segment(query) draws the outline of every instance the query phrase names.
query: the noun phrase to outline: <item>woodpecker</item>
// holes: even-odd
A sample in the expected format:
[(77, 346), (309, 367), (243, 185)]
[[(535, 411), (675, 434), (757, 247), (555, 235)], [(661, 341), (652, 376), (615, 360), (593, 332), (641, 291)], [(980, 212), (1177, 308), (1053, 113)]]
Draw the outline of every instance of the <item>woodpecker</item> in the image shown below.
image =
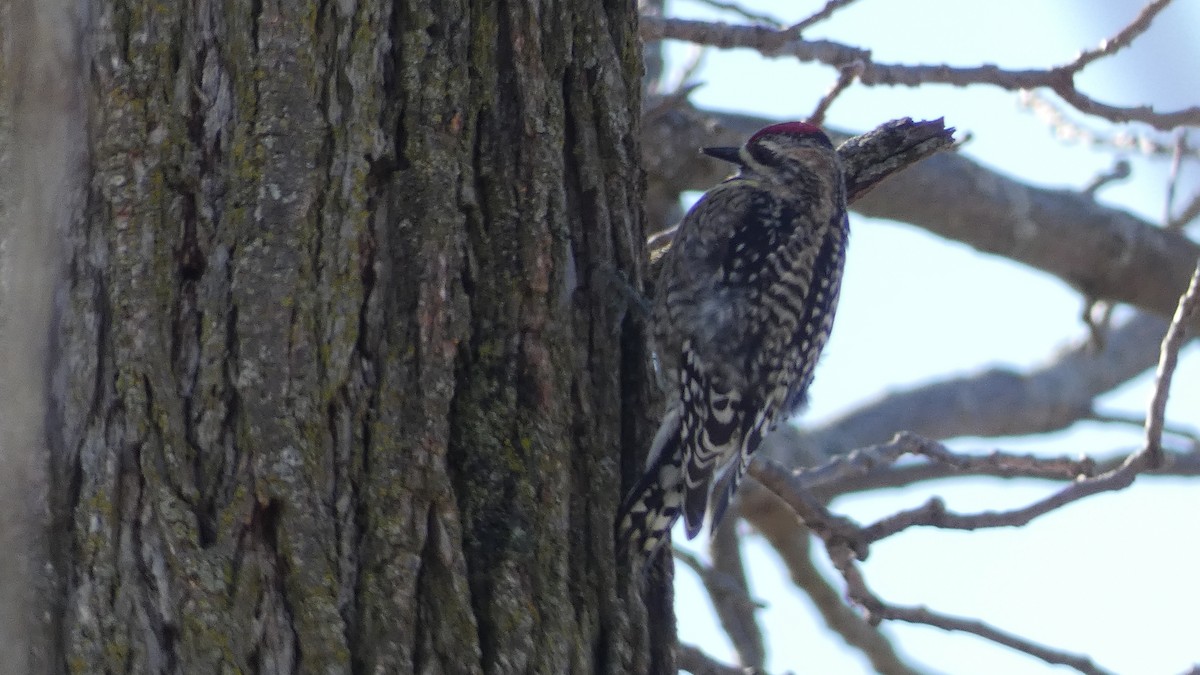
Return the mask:
[(711, 530), (721, 519), (764, 435), (804, 404), (816, 363), (830, 335), (839, 294), (849, 231), (842, 165), (829, 139), (816, 125), (791, 121), (760, 129), (743, 146), (703, 148), (705, 154), (735, 164), (739, 172), (706, 192), (683, 219), (664, 260), (651, 317), (654, 355), (668, 404), (650, 449), (646, 471), (623, 503), (616, 522), (618, 550), (648, 558), (656, 552), (681, 514), (690, 540), (708, 523)]

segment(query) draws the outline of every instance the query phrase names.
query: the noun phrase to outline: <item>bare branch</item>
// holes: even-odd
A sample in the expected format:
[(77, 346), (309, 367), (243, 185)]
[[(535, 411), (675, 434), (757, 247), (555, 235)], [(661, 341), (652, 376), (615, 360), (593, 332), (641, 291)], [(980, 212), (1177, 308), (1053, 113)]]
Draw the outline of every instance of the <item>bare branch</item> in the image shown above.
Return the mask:
[[(938, 442), (901, 432), (891, 443), (865, 450), (815, 469), (790, 472), (780, 464), (759, 454), (751, 462), (750, 475), (783, 498), (809, 528), (824, 539), (833, 538), (847, 543), (859, 559), (865, 558), (870, 544), (914, 526), (925, 526), (961, 530), (1022, 526), (1042, 515), (1093, 494), (1122, 489), (1130, 485), (1139, 473), (1152, 468), (1149, 455), (1144, 449), (1129, 455), (1118, 465), (1100, 475), (1093, 475), (1094, 465), (1091, 460), (1045, 459), (995, 452), (985, 457), (962, 456), (951, 452)], [(1018, 475), (1024, 474), (1042, 478), (1074, 478), (1074, 482), (1050, 496), (1019, 509), (963, 515), (947, 511), (937, 497), (919, 507), (894, 514), (865, 527), (829, 511), (812, 488), (831, 483), (838, 477), (892, 463), (904, 454), (917, 454), (956, 470), (977, 470), (981, 467), (998, 467), (994, 471)]]
[[(892, 465), (902, 454), (920, 451), (920, 447), (903, 447), (913, 441), (904, 437), (887, 442), (897, 428), (910, 428), (923, 435), (936, 437), (1022, 435), (1066, 427), (1081, 419), (1092, 419), (1092, 400), (1154, 364), (1157, 344), (1166, 329), (1166, 321), (1142, 314), (1112, 330), (1103, 349), (1096, 351), (1082, 341), (1044, 366), (1025, 375), (996, 370), (892, 394), (807, 433), (785, 424), (766, 440), (762, 454), (792, 467), (817, 466), (799, 475), (821, 504), (839, 494), (880, 488), (904, 486), (923, 481), (969, 475), (1069, 480), (1079, 475), (1094, 477), (1116, 469), (1125, 458), (1101, 461), (1097, 467), (1087, 458), (1040, 458), (996, 452), (983, 456), (960, 456), (954, 461)], [(1157, 475), (1200, 476), (1200, 453), (1171, 454)], [(793, 516), (779, 511), (758, 513), (756, 527), (772, 517), (782, 523), (794, 522)], [(885, 445), (853, 452), (837, 459), (852, 449), (879, 443)]]
[[(868, 50), (826, 40), (803, 40), (794, 33), (765, 26), (739, 25), (647, 16), (640, 23), (643, 40), (674, 39), (725, 49), (740, 48), (753, 49), (768, 57), (790, 56), (804, 62), (818, 62), (837, 67), (860, 59), (865, 66), (860, 82), (867, 85), (900, 85), (947, 84), (958, 86), (985, 84), (1014, 91), (1044, 87), (1051, 90), (1079, 111), (1117, 122), (1139, 121), (1161, 130), (1200, 125), (1200, 107), (1195, 106), (1169, 112), (1158, 112), (1148, 106), (1120, 107), (1099, 102), (1077, 91), (1073, 81), (1075, 73), (1087, 63), (1079, 65), (1079, 61), (1047, 69), (1009, 70), (990, 64), (972, 67), (951, 67), (944, 64), (922, 65), (887, 64), (873, 61)], [(1079, 58), (1091, 58), (1089, 52)]]
[(933, 465), (946, 469), (939, 477), (948, 477), (954, 475), (986, 475), (1009, 478), (1016, 477), (1062, 480), (1070, 480), (1097, 475), (1096, 462), (1090, 458), (1046, 457), (1008, 453), (997, 450), (985, 455), (977, 455), (953, 453), (941, 443), (907, 432), (900, 432), (888, 443), (862, 448), (833, 459), (821, 466), (798, 473), (796, 478), (824, 500), (847, 491), (845, 486), (860, 478), (884, 471), (904, 455), (916, 455), (926, 457)]
[[(927, 481), (975, 476), (1002, 478), (1025, 478), (1066, 480), (1060, 476), (1054, 476), (1053, 464), (1075, 462), (1094, 464), (1095, 468), (1090, 475), (1099, 475), (1115, 469), (1126, 460), (1128, 453), (1122, 453), (1119, 457), (1101, 460), (1089, 458), (1073, 459), (1068, 457), (1046, 458), (1019, 456), (1014, 461), (1001, 452), (980, 456), (980, 461), (972, 462), (966, 469), (932, 462), (898, 466), (875, 467), (858, 474), (850, 474), (830, 483), (815, 486), (812, 491), (819, 499), (828, 500), (843, 494), (888, 488), (904, 487)], [(1186, 477), (1200, 477), (1200, 454), (1194, 450), (1187, 453), (1166, 455), (1164, 467), (1145, 472), (1163, 476)], [(1023, 465), (1023, 459), (1032, 460), (1031, 466)]]
[[(983, 476), (999, 478), (1027, 478), (1058, 481), (1102, 475), (1118, 468), (1128, 459), (1129, 451), (1105, 460), (1086, 457), (1043, 457), (1010, 453), (994, 450), (985, 454), (953, 453), (953, 460), (937, 461), (936, 454), (928, 455), (933, 461), (894, 465), (895, 461), (905, 454), (922, 454), (920, 445), (937, 443), (905, 431), (889, 442), (852, 451), (821, 463), (806, 458), (783, 466), (812, 466), (796, 474), (795, 479), (810, 490), (817, 502), (826, 503), (838, 495), (879, 489), (909, 486), (920, 482), (968, 476)], [(1161, 467), (1146, 472), (1161, 476), (1200, 477), (1200, 443), (1193, 441), (1192, 450), (1167, 454)], [(770, 504), (761, 504), (756, 515), (758, 528), (769, 516), (785, 523), (795, 521), (791, 515), (769, 509)], [(777, 461), (781, 453), (776, 450), (762, 454)], [(775, 443), (783, 443), (778, 434), (771, 437)], [(1179, 431), (1182, 438), (1192, 438), (1187, 432)]]
[[(781, 466), (756, 455), (750, 466), (752, 476), (785, 501), (823, 541), (832, 563), (846, 581), (848, 596), (866, 610), (871, 621), (898, 620), (925, 624), (945, 629), (968, 632), (1049, 662), (1069, 666), (1083, 673), (1106, 673), (1088, 659), (1045, 647), (977, 621), (950, 617), (919, 608), (914, 609), (889, 605), (870, 591), (856, 561), (865, 558), (867, 547), (885, 528), (870, 527), (859, 529), (849, 521), (812, 508), (813, 495)], [(943, 525), (942, 521), (934, 522), (928, 513), (942, 519), (949, 515), (933, 501), (924, 508), (898, 514), (894, 518), (901, 518), (920, 511), (929, 522), (921, 523)], [(1130, 481), (1140, 467), (1138, 461), (1126, 461), (1114, 474), (1127, 475)], [(1062, 491), (1061, 495), (1082, 484), (1097, 483), (1102, 479), (1085, 479)], [(992, 514), (980, 514), (980, 520)], [(1143, 457), (1142, 452), (1130, 458)]]
[(1169, 112), (1157, 112), (1150, 106), (1121, 107), (1103, 103), (1089, 97), (1076, 90), (1072, 84), (1061, 83), (1056, 85), (1050, 84), (1045, 85), (1078, 111), (1116, 122), (1141, 122), (1160, 130), (1165, 131), (1184, 126), (1197, 126), (1200, 122), (1200, 105)]
[(758, 454), (753, 457), (748, 472), (751, 477), (783, 499), (804, 525), (825, 541), (836, 540), (848, 546), (856, 559), (866, 559), (868, 542), (862, 538), (862, 529), (849, 519), (835, 515), (829, 511), (801, 480), (796, 479), (796, 475), (777, 463)]
[(872, 615), (884, 620), (893, 620), (925, 625), (949, 631), (967, 632), (1042, 660), (1048, 663), (1068, 666), (1082, 673), (1093, 675), (1105, 675), (1111, 672), (1096, 666), (1088, 657), (1046, 647), (989, 625), (979, 620), (959, 618), (935, 612), (922, 607), (903, 607), (881, 603), (879, 607), (871, 610)]
[(1149, 407), (1146, 423), (1145, 451), (1149, 465), (1154, 469), (1162, 464), (1162, 452), (1161, 441), (1165, 419), (1165, 410), (1171, 382), (1178, 360), (1178, 353), (1185, 340), (1185, 335), (1200, 304), (1200, 263), (1198, 263), (1187, 289), (1180, 298), (1177, 309), (1161, 345), (1161, 354), (1156, 373), (1154, 391)]
[(1130, 455), (1120, 466), (1099, 476), (1081, 476), (1068, 486), (1049, 496), (1025, 507), (1008, 511), (991, 512), (963, 515), (947, 511), (939, 498), (933, 498), (920, 507), (899, 512), (860, 529), (857, 541), (854, 534), (845, 534), (854, 543), (857, 550), (865, 550), (869, 544), (915, 526), (930, 526), (942, 529), (965, 530), (1023, 526), (1036, 518), (1068, 504), (1098, 493), (1123, 489), (1131, 484), (1138, 473), (1151, 467), (1148, 453), (1140, 451)]
[(806, 593), (830, 629), (842, 637), (848, 645), (858, 649), (866, 656), (875, 672), (885, 675), (917, 675), (918, 671), (904, 661), (896, 652), (888, 638), (844, 602), (840, 590), (834, 588), (812, 562), (809, 529), (797, 524), (795, 517), (785, 520), (776, 517), (778, 512), (787, 510), (787, 506), (773, 493), (752, 479), (744, 485), (739, 494), (743, 517), (763, 535), (780, 557), (795, 585)]

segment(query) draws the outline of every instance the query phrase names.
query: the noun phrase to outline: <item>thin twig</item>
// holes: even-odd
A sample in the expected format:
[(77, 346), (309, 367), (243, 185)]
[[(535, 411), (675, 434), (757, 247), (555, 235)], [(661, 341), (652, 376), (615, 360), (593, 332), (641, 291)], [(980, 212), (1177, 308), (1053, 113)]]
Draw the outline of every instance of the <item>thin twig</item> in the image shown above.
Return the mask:
[(1137, 37), (1146, 31), (1155, 17), (1170, 4), (1172, 0), (1154, 0), (1144, 7), (1137, 17), (1118, 32), (1116, 36), (1103, 41), (1097, 49), (1084, 51), (1066, 68), (1072, 72), (1078, 72), (1091, 63), (1101, 58), (1112, 55), (1130, 44)]
[[(1073, 476), (1055, 475), (1052, 468), (1055, 463), (1069, 464), (1073, 461), (1095, 467), (1091, 471), (1079, 475), (1099, 475), (1115, 469), (1127, 459), (1129, 452), (1124, 452), (1115, 457), (1101, 460), (1060, 458), (1028, 458), (1033, 464), (1028, 467), (1012, 467), (1003, 463), (995, 464), (989, 461), (962, 468), (931, 462), (909, 464), (898, 466), (880, 466), (855, 474), (848, 474), (834, 481), (814, 487), (811, 492), (820, 500), (827, 501), (841, 495), (891, 488), (905, 487), (925, 482), (966, 477), (989, 477), (1005, 479), (1028, 478), (1047, 480), (1075, 480)], [(1200, 444), (1188, 452), (1166, 454), (1164, 465), (1158, 469), (1146, 472), (1157, 476), (1192, 477), (1200, 476)], [(1039, 464), (1043, 462), (1047, 465), (1044, 470)]]
[[(1086, 418), (1096, 422), (1112, 424), (1120, 424), (1144, 428), (1147, 420), (1145, 416), (1114, 413), (1103, 413), (1095, 412)], [(1200, 431), (1176, 424), (1164, 423), (1163, 428), (1163, 433), (1190, 440), (1195, 448), (1200, 448)]]
[(1109, 170), (1097, 175), (1083, 188), (1082, 193), (1094, 198), (1097, 191), (1102, 187), (1112, 182), (1122, 180), (1128, 178), (1131, 174), (1131, 165), (1126, 159), (1119, 159)]
[(822, 9), (803, 20), (781, 31), (798, 37), (809, 27), (827, 19), (835, 12), (853, 3), (856, 0), (829, 0)]
[(733, 13), (756, 23), (768, 25), (782, 28), (785, 24), (769, 15), (749, 10), (737, 3), (718, 0), (693, 0), (695, 1), (722, 11)]
[(923, 607), (906, 607), (884, 604), (874, 611), (883, 619), (901, 621), (934, 627), (949, 631), (967, 632), (991, 641), (1038, 658), (1048, 663), (1064, 665), (1090, 675), (1105, 675), (1111, 672), (1097, 666), (1086, 656), (1076, 655), (1044, 646), (994, 627), (979, 620), (959, 618), (935, 612)]
[(1091, 662), (1088, 658), (1049, 648), (990, 626), (980, 621), (955, 618), (922, 608), (906, 608), (886, 603), (869, 589), (858, 565), (843, 542), (826, 540), (825, 544), (834, 567), (839, 570), (847, 584), (847, 595), (854, 602), (866, 610), (868, 621), (877, 624), (884, 620), (896, 620), (927, 625), (945, 630), (967, 632), (1050, 663), (1068, 666), (1088, 675), (1110, 675), (1108, 671), (1102, 669)]
[(852, 84), (855, 79), (863, 72), (864, 64), (857, 60), (840, 68), (838, 80), (822, 98), (809, 118), (809, 122), (816, 125), (822, 125), (826, 114), (835, 99)]
[(823, 492), (851, 479), (888, 467), (906, 454), (924, 456), (935, 464), (951, 469), (948, 475), (983, 475), (1068, 480), (1096, 475), (1095, 463), (1091, 458), (1043, 457), (994, 451), (986, 455), (955, 454), (941, 443), (906, 432), (900, 432), (890, 442), (856, 450), (835, 458), (820, 466), (794, 473), (794, 480), (808, 489)]
[(1146, 435), (1144, 452), (1150, 466), (1156, 468), (1161, 465), (1163, 459), (1161, 441), (1165, 419), (1165, 410), (1171, 382), (1178, 360), (1178, 353), (1186, 338), (1187, 326), (1200, 304), (1200, 261), (1198, 261), (1187, 289), (1180, 298), (1176, 311), (1163, 339), (1160, 351), (1160, 358), (1156, 372), (1154, 391), (1149, 407), (1146, 423)]
[(1166, 229), (1182, 229), (1198, 217), (1200, 217), (1200, 192), (1196, 192), (1192, 197), (1188, 204), (1180, 213), (1177, 217), (1167, 223)]
[(966, 515), (949, 512), (939, 498), (932, 498), (922, 506), (893, 514), (861, 529), (858, 545), (865, 548), (870, 544), (915, 526), (932, 526), (942, 529), (965, 530), (1022, 526), (1041, 516), (1086, 497), (1103, 492), (1117, 491), (1129, 486), (1138, 474), (1150, 467), (1148, 453), (1140, 451), (1131, 454), (1116, 469), (1096, 477), (1082, 478), (1053, 494), (1022, 508), (997, 512), (992, 511)]

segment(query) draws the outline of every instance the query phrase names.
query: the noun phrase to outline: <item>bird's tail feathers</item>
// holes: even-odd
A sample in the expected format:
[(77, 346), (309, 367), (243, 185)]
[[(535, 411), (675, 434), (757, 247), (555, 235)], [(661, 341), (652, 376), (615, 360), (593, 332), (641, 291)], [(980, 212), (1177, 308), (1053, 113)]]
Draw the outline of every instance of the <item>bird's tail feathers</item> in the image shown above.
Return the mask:
[(677, 406), (667, 412), (651, 446), (647, 468), (618, 511), (616, 540), (619, 556), (634, 555), (649, 558), (660, 548), (681, 511), (684, 498), (681, 449), (679, 428), (680, 412)]

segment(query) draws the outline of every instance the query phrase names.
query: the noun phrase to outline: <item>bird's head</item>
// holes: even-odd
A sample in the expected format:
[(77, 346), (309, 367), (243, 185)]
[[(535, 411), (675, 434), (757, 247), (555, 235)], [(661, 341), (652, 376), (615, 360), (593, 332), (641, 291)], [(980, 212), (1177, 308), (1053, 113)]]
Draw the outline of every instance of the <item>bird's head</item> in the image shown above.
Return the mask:
[(829, 138), (820, 128), (812, 124), (797, 121), (770, 125), (758, 131), (741, 147), (711, 147), (702, 149), (705, 154), (738, 165), (744, 174), (748, 172), (786, 185), (801, 176), (816, 174), (826, 174), (837, 167), (837, 157)]

